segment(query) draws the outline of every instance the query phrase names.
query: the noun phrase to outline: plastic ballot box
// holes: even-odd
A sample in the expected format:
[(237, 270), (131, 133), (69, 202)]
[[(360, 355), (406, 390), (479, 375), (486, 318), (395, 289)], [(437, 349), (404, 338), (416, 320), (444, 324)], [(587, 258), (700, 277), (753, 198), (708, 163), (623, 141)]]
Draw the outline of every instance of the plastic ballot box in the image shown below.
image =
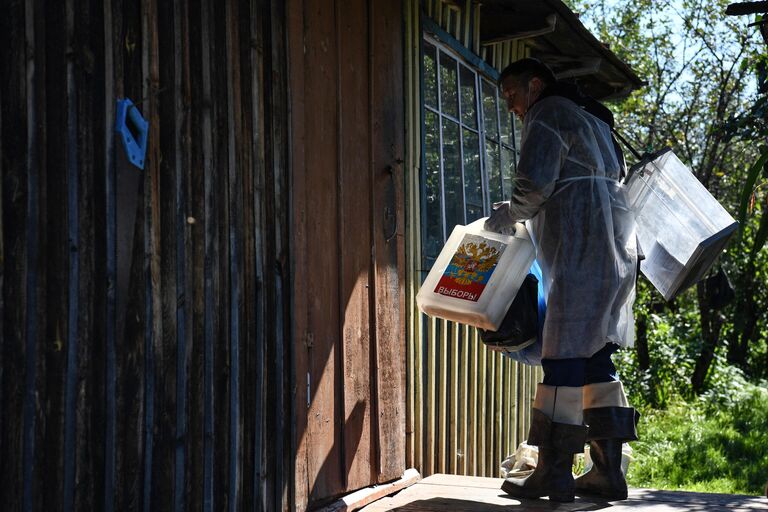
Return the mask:
[(640, 160), (631, 170), (627, 184), (629, 201), (636, 218), (639, 245), (646, 258), (641, 262), (641, 271), (666, 300), (670, 300), (702, 278), (711, 267), (737, 228), (737, 223), (669, 148)]
[(510, 236), (484, 230), (483, 226), (486, 219), (484, 218), (465, 226), (457, 225), (448, 239), (416, 297), (420, 310), (428, 315), (454, 321), (488, 330), (497, 330), (523, 281), (526, 277), (535, 257), (535, 250), (525, 226), (519, 222), (515, 226), (515, 234)]

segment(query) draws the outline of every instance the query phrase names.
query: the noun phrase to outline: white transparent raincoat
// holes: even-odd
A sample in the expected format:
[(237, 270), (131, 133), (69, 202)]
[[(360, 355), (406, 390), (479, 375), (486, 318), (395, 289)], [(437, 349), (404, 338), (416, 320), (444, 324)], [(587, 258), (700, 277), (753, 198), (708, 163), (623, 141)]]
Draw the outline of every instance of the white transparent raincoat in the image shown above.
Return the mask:
[(634, 217), (629, 209), (624, 188), (619, 183), (620, 168), (614, 151), (609, 126), (568, 99), (550, 95), (531, 106), (524, 119), (520, 158), (511, 200), (494, 213), (486, 224), (487, 229), (500, 230), (515, 221), (528, 220), (537, 250), (537, 260), (542, 269), (547, 305), (543, 334), (542, 358), (554, 359), (590, 357), (608, 342), (630, 347), (634, 341), (634, 325), (632, 307), (634, 301), (637, 254)]

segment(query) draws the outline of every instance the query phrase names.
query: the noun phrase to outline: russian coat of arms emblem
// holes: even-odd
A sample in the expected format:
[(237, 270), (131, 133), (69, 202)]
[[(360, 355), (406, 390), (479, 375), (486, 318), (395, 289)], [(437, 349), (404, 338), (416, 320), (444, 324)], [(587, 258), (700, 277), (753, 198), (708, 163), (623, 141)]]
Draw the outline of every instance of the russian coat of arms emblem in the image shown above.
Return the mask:
[(433, 292), (447, 296), (477, 302), (497, 265), (506, 245), (500, 242), (493, 241), (476, 235), (465, 235)]

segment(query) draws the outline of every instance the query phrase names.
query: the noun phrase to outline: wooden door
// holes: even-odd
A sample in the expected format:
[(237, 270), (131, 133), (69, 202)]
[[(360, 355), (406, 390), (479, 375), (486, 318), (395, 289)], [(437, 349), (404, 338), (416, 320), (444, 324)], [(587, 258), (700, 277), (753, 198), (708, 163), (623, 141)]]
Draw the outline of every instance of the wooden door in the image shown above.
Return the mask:
[(291, 108), (292, 227), (295, 396), (294, 408), (295, 504), (298, 511), (354, 490), (400, 477), (405, 469), (405, 398), (403, 276), (403, 223), (402, 164), (403, 141), (402, 2), (387, 0), (292, 0), (287, 4)]

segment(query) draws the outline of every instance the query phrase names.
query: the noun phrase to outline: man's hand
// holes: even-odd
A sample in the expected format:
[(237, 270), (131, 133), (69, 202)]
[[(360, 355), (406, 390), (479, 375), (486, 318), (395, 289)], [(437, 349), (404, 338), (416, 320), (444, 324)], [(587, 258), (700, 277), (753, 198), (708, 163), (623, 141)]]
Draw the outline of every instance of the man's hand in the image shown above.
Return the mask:
[(515, 231), (515, 219), (513, 219), (509, 201), (505, 201), (503, 202), (498, 202), (493, 204), (493, 210), (490, 216), (484, 223), (484, 229), (488, 231), (492, 231), (507, 235), (513, 235)]

